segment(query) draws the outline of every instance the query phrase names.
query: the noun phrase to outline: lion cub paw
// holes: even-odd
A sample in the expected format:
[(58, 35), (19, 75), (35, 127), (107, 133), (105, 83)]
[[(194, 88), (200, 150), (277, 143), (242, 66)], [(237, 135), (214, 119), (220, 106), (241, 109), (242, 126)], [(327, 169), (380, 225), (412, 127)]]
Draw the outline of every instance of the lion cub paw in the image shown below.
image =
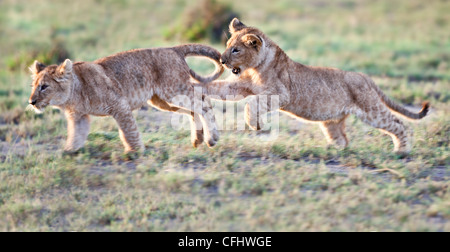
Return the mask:
[(194, 148), (198, 148), (203, 142), (204, 141), (204, 137), (203, 130), (195, 130), (191, 136), (191, 142)]
[(212, 132), (211, 136), (206, 142), (207, 146), (211, 148), (215, 146), (219, 140), (220, 137), (218, 132), (216, 130)]

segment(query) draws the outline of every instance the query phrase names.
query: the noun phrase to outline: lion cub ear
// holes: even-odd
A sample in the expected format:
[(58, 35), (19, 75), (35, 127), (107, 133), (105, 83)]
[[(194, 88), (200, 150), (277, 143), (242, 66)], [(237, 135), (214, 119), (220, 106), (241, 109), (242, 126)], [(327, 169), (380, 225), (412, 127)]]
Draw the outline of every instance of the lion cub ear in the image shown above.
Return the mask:
[(229, 30), (231, 34), (232, 34), (247, 27), (246, 25), (241, 22), (238, 18), (234, 18), (231, 22), (229, 26)]
[(30, 71), (31, 71), (32, 77), (33, 78), (43, 70), (44, 70), (46, 66), (45, 65), (41, 63), (36, 60), (35, 60), (33, 64), (29, 67)]
[(71, 60), (70, 59), (66, 59), (60, 66), (59, 65), (56, 71), (57, 75), (60, 77), (60, 81), (62, 81), (66, 80), (71, 76), (73, 68), (73, 64)]
[(263, 41), (262, 43), (262, 39), (260, 36), (252, 34), (249, 34), (242, 37), (242, 42), (248, 47), (254, 48), (258, 50), (261, 48)]

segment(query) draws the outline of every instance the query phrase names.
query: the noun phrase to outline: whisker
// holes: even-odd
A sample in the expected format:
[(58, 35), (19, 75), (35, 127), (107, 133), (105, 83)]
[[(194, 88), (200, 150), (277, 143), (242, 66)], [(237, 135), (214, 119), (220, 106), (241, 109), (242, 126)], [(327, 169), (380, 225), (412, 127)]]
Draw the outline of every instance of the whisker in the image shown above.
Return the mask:
[(35, 113), (36, 114), (42, 114), (43, 112), (44, 111), (37, 108), (30, 104), (26, 107), (25, 111), (26, 110), (27, 111), (31, 111)]

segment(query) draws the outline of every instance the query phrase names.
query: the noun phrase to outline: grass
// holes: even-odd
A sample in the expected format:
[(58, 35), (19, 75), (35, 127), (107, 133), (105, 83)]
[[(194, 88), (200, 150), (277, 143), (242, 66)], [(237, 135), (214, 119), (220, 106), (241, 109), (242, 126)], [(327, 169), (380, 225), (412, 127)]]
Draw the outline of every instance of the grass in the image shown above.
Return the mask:
[[(54, 41), (62, 43), (74, 60), (91, 60), (131, 48), (177, 45), (185, 41), (165, 41), (163, 33), (178, 23), (172, 17), (183, 14), (192, 1), (94, 1), (82, 0), (72, 3), (46, 0), (37, 2), (4, 0), (0, 5), (0, 231), (450, 231), (450, 150), (450, 91), (449, 64), (450, 48), (449, 15), (450, 7), (446, 1), (337, 1), (329, 2), (281, 0), (275, 4), (270, 1), (226, 1), (240, 14), (244, 23), (260, 27), (294, 59), (305, 64), (331, 66), (370, 74), (385, 93), (400, 103), (413, 109), (426, 100), (432, 103), (432, 114), (417, 123), (406, 122), (414, 131), (413, 152), (404, 160), (391, 153), (393, 147), (391, 139), (353, 117), (347, 120), (347, 133), (351, 141), (349, 148), (340, 150), (327, 146), (324, 136), (316, 125), (304, 124), (284, 115), (280, 116), (280, 136), (274, 141), (268, 142), (261, 139), (262, 133), (247, 131), (223, 131), (218, 147), (193, 149), (190, 144), (189, 131), (173, 129), (170, 124), (171, 114), (150, 109), (137, 111), (136, 115), (146, 148), (144, 155), (133, 161), (124, 156), (116, 125), (111, 118), (94, 118), (88, 142), (83, 150), (75, 156), (64, 156), (62, 150), (66, 133), (65, 119), (59, 111), (49, 109), (42, 115), (25, 112), (31, 81), (26, 68), (40, 51), (51, 51)], [(196, 71), (205, 73), (212, 70), (210, 64), (190, 58), (189, 63)], [(216, 103), (216, 116), (222, 117), (221, 103)], [(213, 45), (223, 51), (224, 45)], [(242, 103), (237, 110), (242, 113)]]

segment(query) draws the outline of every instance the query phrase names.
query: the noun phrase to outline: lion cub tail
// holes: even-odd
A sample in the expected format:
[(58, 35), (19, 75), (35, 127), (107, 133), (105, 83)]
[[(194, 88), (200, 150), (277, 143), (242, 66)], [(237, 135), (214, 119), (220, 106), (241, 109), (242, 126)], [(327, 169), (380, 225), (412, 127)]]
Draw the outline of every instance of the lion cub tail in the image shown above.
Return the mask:
[(430, 108), (430, 106), (429, 102), (425, 102), (422, 104), (422, 108), (420, 112), (416, 113), (414, 113), (408, 110), (402, 106), (396, 103), (384, 94), (379, 87), (375, 85), (376, 84), (372, 81), (371, 81), (373, 86), (382, 100), (391, 110), (400, 114), (410, 119), (416, 120), (424, 118), (428, 113)]
[(190, 73), (193, 78), (200, 82), (204, 83), (208, 83), (213, 81), (217, 79), (224, 72), (224, 68), (220, 62), (221, 54), (215, 49), (208, 46), (197, 44), (186, 44), (188, 45), (183, 45), (172, 48), (179, 53), (182, 57), (195, 56), (200, 56), (205, 57), (209, 59), (214, 63), (216, 68), (214, 72), (210, 75), (205, 77), (201, 76), (191, 69), (190, 68)]

